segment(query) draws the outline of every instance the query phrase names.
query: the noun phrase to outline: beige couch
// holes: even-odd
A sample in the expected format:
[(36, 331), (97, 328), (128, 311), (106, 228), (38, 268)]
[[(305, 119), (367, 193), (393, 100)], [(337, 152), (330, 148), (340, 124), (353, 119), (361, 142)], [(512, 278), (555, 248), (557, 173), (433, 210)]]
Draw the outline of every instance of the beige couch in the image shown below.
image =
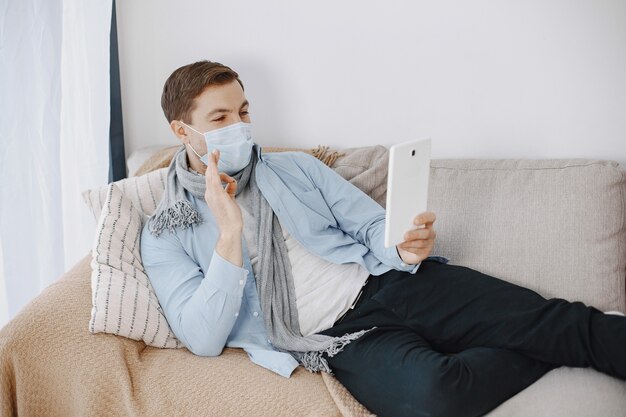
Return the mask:
[[(187, 349), (159, 349), (122, 337), (104, 333), (90, 334), (87, 329), (91, 311), (90, 259), (90, 254), (40, 294), (0, 331), (0, 415), (49, 416), (120, 415), (306, 416), (347, 416), (370, 415), (334, 378), (297, 369), (289, 380), (251, 363), (240, 349), (226, 349), (219, 358), (193, 356)], [(592, 160), (441, 160), (432, 160), (429, 209), (436, 213), (437, 243), (433, 254), (448, 256), (452, 263), (468, 266), (538, 291), (541, 295), (583, 301), (604, 311), (626, 311), (626, 172), (613, 162)], [(626, 383), (589, 368), (557, 368), (489, 413), (488, 417), (626, 416)], [(318, 154), (346, 178), (351, 180), (380, 202), (384, 203), (387, 150), (381, 146), (347, 149), (341, 157)]]

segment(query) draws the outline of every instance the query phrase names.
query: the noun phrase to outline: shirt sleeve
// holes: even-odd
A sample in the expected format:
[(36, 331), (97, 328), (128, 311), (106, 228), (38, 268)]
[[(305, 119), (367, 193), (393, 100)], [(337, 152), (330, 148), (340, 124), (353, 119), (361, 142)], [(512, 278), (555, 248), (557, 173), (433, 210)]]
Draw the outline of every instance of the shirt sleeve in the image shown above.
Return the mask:
[(421, 264), (411, 265), (403, 262), (395, 246), (384, 248), (385, 209), (368, 195), (348, 181), (328, 166), (311, 155), (302, 152), (303, 157), (307, 159), (312, 179), (322, 194), (341, 230), (350, 235), (356, 240), (368, 247), (381, 262), (397, 270), (404, 271), (414, 274)]
[(216, 356), (220, 354), (235, 323), (240, 309), (248, 271), (231, 263), (223, 258), (213, 249), (211, 260), (205, 274), (196, 262), (185, 250), (177, 237), (168, 231), (163, 231), (159, 237), (154, 237), (144, 225), (141, 240), (141, 250), (142, 262), (169, 324), (176, 337), (194, 354), (204, 356)]
[(408, 271), (409, 272), (412, 274), (415, 274), (419, 268), (419, 267), (421, 264), (421, 262), (420, 262), (416, 264), (408, 264), (404, 262), (404, 260), (403, 262), (396, 245), (396, 252), (400, 261), (401, 267), (406, 268), (408, 267), (413, 268)]

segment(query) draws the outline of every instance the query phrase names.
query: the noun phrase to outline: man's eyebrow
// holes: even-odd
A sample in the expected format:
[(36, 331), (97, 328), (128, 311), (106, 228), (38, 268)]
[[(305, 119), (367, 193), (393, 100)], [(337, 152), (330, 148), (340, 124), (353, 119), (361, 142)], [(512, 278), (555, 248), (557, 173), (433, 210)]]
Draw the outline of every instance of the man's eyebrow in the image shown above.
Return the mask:
[[(226, 113), (230, 112), (230, 109), (218, 108), (220, 109), (215, 109), (207, 113), (207, 117), (211, 117), (213, 115), (217, 113)], [(249, 104), (248, 100), (245, 100), (240, 107), (240, 109), (248, 105), (250, 105)]]

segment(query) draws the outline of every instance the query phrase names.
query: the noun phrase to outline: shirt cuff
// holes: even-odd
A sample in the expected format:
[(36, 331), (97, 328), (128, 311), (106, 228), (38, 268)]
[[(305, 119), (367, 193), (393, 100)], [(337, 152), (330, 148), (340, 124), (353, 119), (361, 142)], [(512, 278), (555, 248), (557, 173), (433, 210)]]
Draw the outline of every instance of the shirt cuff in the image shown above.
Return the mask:
[(207, 273), (205, 275), (205, 279), (210, 287), (220, 290), (233, 295), (242, 295), (249, 273), (247, 269), (237, 266), (223, 258), (214, 250)]
[(289, 378), (293, 372), (299, 365), (299, 364), (289, 353), (270, 350), (256, 349), (245, 349), (251, 361), (256, 364), (266, 368), (286, 378)]
[(419, 268), (421, 264), (421, 262), (416, 264), (408, 264), (403, 261), (397, 249), (397, 246), (394, 246), (396, 256), (397, 256), (400, 267), (399, 270), (408, 272), (412, 274), (415, 274)]

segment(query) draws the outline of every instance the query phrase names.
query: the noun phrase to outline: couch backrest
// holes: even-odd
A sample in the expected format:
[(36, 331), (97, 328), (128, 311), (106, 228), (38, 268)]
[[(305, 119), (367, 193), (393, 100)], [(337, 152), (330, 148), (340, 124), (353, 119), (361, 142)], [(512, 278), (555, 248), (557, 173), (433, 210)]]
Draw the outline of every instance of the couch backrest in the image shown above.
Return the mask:
[[(428, 209), (437, 215), (435, 226), (437, 237), (433, 254), (447, 256), (453, 264), (466, 266), (535, 290), (545, 297), (559, 297), (574, 301), (582, 301), (603, 311), (614, 310), (626, 312), (626, 173), (617, 162), (585, 159), (532, 160), (510, 159), (433, 159), (431, 163)], [(384, 206), (388, 149), (379, 146), (341, 150), (347, 154), (337, 160), (333, 168), (356, 185), (363, 189)]]
[(478, 159), (454, 160), (432, 160), (429, 200), (429, 210), (436, 212), (438, 237), (434, 253), (450, 257), (452, 263), (464, 265), (530, 288), (547, 297), (557, 297), (581, 301), (605, 311), (612, 310), (626, 311), (626, 173), (616, 162), (582, 159), (560, 160), (482, 160)]

